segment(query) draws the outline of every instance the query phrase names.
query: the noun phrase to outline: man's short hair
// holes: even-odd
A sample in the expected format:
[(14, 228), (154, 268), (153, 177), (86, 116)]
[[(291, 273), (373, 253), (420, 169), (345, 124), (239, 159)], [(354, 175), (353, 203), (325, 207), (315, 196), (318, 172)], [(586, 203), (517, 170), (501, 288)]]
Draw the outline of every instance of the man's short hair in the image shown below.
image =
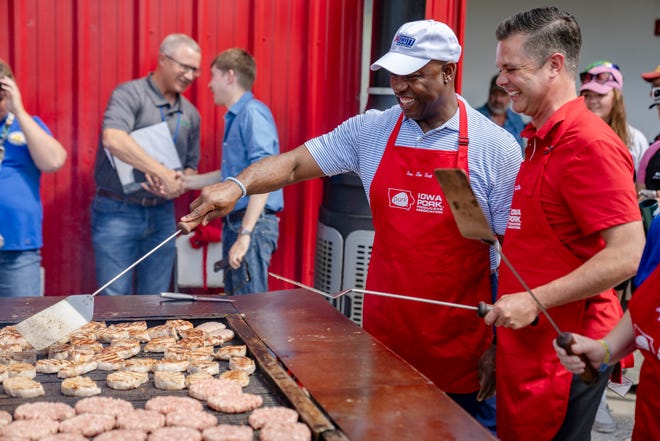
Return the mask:
[(193, 39), (187, 35), (178, 33), (179, 34), (171, 34), (165, 37), (161, 43), (159, 50), (159, 53), (171, 56), (176, 49), (181, 46), (185, 46), (191, 49), (197, 53), (201, 53), (201, 49), (198, 43)]
[(240, 86), (245, 90), (251, 90), (256, 77), (256, 64), (254, 58), (246, 50), (239, 48), (232, 48), (224, 51), (217, 55), (211, 64), (211, 66), (223, 71), (233, 70), (238, 80)]
[(576, 75), (578, 71), (579, 57), (582, 41), (580, 27), (572, 15), (555, 7), (544, 7), (530, 10), (513, 15), (501, 23), (496, 30), (496, 36), (499, 42), (515, 34), (523, 34), (527, 36), (524, 46), (525, 53), (535, 59), (541, 65), (554, 53), (562, 53), (565, 58), (565, 64), (569, 73)]

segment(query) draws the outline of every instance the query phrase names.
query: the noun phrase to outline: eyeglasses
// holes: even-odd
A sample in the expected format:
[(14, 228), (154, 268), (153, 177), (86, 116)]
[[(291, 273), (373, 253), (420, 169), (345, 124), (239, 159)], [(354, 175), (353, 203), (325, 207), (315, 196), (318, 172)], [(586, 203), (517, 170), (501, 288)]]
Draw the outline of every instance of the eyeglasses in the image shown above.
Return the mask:
[(594, 74), (588, 72), (584, 72), (580, 74), (580, 79), (583, 84), (593, 81), (599, 84), (604, 84), (610, 81), (618, 82), (611, 72), (602, 72)]
[(242, 281), (230, 291), (225, 291), (225, 295), (233, 295), (237, 291), (242, 288), (246, 285), (251, 281), (251, 275), (247, 261), (242, 262), (238, 269), (235, 269), (230, 266), (227, 260), (224, 258), (214, 263), (214, 272), (217, 272), (221, 270), (225, 270), (225, 278), (228, 271), (242, 271), (243, 276), (244, 276)]
[(164, 55), (165, 57), (177, 64), (180, 70), (185, 74), (189, 72), (191, 72), (194, 77), (198, 77), (199, 76), (201, 72), (199, 68), (182, 63), (177, 60), (169, 55), (165, 54)]

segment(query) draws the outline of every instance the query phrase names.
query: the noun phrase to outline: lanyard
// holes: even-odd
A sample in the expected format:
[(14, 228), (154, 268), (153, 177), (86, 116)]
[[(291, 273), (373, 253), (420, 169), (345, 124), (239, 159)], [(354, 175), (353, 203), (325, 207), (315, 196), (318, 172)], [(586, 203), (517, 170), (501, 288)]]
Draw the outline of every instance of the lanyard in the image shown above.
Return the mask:
[(5, 157), (5, 150), (4, 143), (8, 135), (10, 127), (13, 123), (15, 117), (13, 113), (9, 112), (7, 116), (4, 123), (2, 131), (0, 134), (0, 167)]
[(13, 123), (15, 117), (13, 113), (9, 112), (5, 120), (5, 122), (3, 126), (2, 133), (0, 133), (0, 146), (4, 146), (4, 143), (8, 135), (9, 131), (10, 128)]
[[(177, 138), (180, 126), (181, 116), (181, 112), (177, 110), (177, 119), (175, 129), (173, 135), (173, 141), (176, 145), (176, 138)], [(161, 119), (164, 123), (166, 121), (166, 117), (162, 105), (159, 109), (161, 115)]]

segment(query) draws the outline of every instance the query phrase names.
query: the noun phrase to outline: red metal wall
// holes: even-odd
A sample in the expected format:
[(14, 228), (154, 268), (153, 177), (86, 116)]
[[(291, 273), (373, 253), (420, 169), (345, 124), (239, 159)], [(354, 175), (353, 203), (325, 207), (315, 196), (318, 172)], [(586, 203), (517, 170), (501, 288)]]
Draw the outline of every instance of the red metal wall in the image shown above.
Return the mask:
[[(309, 138), (329, 130), (358, 110), (360, 56), (362, 20), (362, 2), (358, 0), (0, 0), (0, 56), (13, 66), (27, 111), (41, 117), (69, 152), (67, 164), (55, 174), (45, 174), (42, 179), (42, 193), (45, 213), (44, 228), (44, 265), (46, 269), (46, 295), (57, 295), (88, 292), (96, 290), (89, 224), (89, 205), (94, 192), (93, 169), (102, 115), (111, 91), (118, 83), (144, 75), (154, 68), (160, 40), (169, 33), (182, 32), (195, 38), (202, 48), (203, 73), (186, 94), (202, 113), (202, 153), (200, 173), (216, 169), (220, 163), (219, 141), (222, 134), (224, 109), (215, 107), (207, 87), (210, 77), (208, 66), (218, 52), (233, 46), (244, 47), (255, 56), (258, 68), (254, 94), (271, 107), (278, 127), (283, 152), (295, 148)], [(315, 180), (285, 189), (285, 210), (282, 215), (280, 246), (273, 259), (272, 270), (308, 283), (313, 280), (317, 214), (321, 196), (321, 181)], [(462, 36), (465, 0), (448, 1), (428, 0), (426, 16), (448, 22)], [(181, 214), (195, 195), (181, 197)], [(284, 287), (273, 281), (271, 289)]]

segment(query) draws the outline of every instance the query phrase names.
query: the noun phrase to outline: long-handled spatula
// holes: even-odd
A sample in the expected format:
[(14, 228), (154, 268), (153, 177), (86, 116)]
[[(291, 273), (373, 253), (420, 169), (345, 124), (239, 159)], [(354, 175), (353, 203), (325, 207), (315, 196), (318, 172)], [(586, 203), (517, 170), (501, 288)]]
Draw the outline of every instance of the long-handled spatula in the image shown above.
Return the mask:
[(124, 270), (92, 294), (72, 295), (31, 316), (17, 324), (15, 328), (36, 350), (40, 350), (58, 341), (79, 329), (86, 324), (93, 318), (94, 304), (94, 297), (165, 244), (181, 233), (181, 228)]
[[(502, 252), (497, 238), (489, 226), (481, 208), (478, 203), (464, 171), (460, 169), (436, 169), (434, 173), (444, 193), (447, 203), (450, 207), (460, 233), (464, 238), (479, 240), (494, 248), (522, 286), (529, 294), (558, 335), (556, 340), (558, 345), (566, 350), (569, 354), (573, 354), (571, 346), (576, 342), (570, 333), (561, 331), (539, 300)], [(583, 353), (581, 357), (587, 367), (582, 376), (583, 381), (588, 384), (594, 384), (600, 375)]]

